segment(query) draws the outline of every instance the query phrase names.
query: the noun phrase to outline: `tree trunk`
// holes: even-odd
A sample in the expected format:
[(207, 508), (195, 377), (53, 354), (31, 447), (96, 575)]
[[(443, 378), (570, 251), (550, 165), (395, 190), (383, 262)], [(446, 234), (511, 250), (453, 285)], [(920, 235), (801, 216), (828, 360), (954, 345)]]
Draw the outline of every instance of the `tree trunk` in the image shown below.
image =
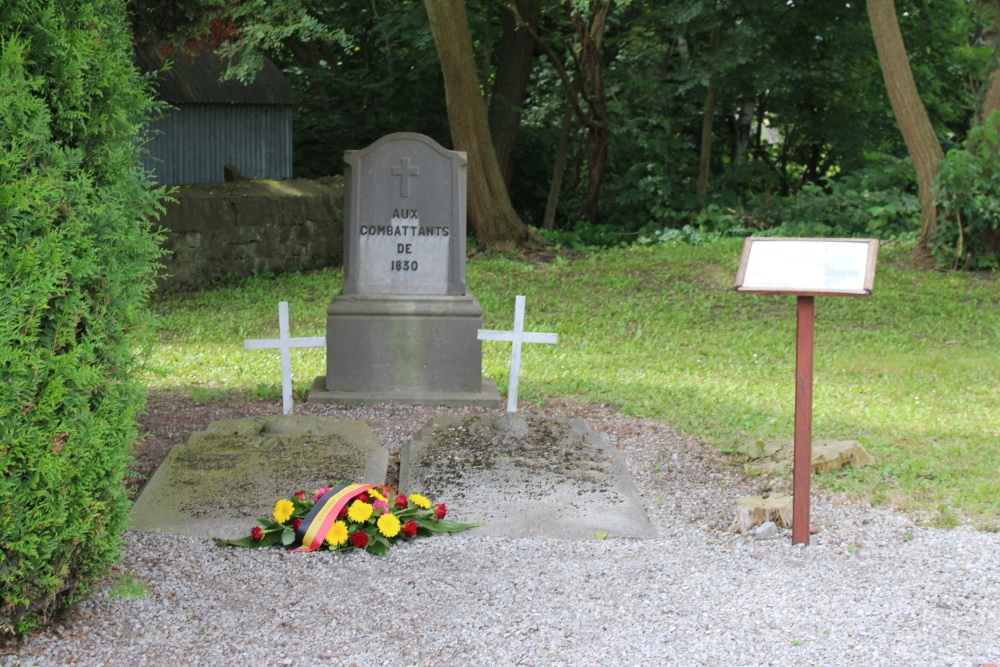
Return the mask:
[(744, 94), (739, 114), (733, 120), (733, 139), (732, 162), (733, 166), (742, 166), (747, 163), (750, 144), (752, 123), (756, 109), (756, 96), (752, 94)]
[(993, 25), (983, 33), (983, 37), (993, 42), (994, 49), (985, 79), (980, 90), (973, 121), (973, 127), (978, 127), (987, 119), (991, 112), (1000, 109), (1000, 34), (1000, 0), (992, 0), (980, 3), (989, 6), (993, 11)]
[(589, 26), (585, 24), (579, 11), (574, 11), (571, 18), (576, 29), (581, 48), (580, 63), (589, 111), (587, 146), (588, 164), (588, 193), (587, 218), (589, 223), (596, 224), (598, 217), (600, 191), (605, 177), (608, 153), (609, 132), (605, 91), (603, 81), (601, 58), (601, 46), (612, 1), (598, 3), (595, 9)]
[(714, 118), (714, 111), (716, 99), (716, 88), (714, 83), (710, 83), (706, 95), (703, 112), (703, 120), (701, 134), (699, 166), (699, 171), (696, 188), (696, 195), (699, 199), (707, 195), (710, 174), (712, 137)]
[(937, 224), (936, 213), (932, 191), (934, 182), (944, 155), (940, 144), (917, 90), (904, 45), (893, 0), (867, 0), (868, 13), (884, 78), (895, 117), (916, 170), (921, 204), (921, 227), (920, 246), (926, 250)]
[(441, 65), (445, 84), (447, 112), (455, 150), (466, 151), (468, 156), (468, 214), (475, 239), (481, 247), (511, 248), (526, 236), (527, 229), (514, 210), (501, 174), (490, 136), (485, 105), (479, 87), (465, 5), (462, 0), (424, 0)]
[(720, 35), (719, 30), (714, 30), (711, 39), (711, 56), (712, 60), (709, 73), (709, 83), (704, 104), (700, 146), (699, 171), (696, 187), (696, 195), (700, 200), (707, 194), (710, 176), (712, 137), (714, 118), (714, 110), (716, 102), (716, 88), (714, 80), (715, 72), (715, 59), (719, 47)]
[[(505, 185), (509, 188), (513, 173), (513, 156), (518, 141), (521, 121), (521, 114), (534, 57), (535, 42), (526, 29), (519, 29), (514, 14), (507, 12), (504, 21), (503, 31), (498, 49), (498, 65), (494, 82), (488, 117), (491, 136)], [(537, 25), (541, 4), (540, 0), (519, 0), (520, 15), (531, 25)]]
[(543, 222), (543, 228), (547, 230), (554, 229), (556, 210), (560, 194), (570, 145), (570, 137), (574, 115), (571, 104), (567, 104), (563, 115), (562, 126), (546, 207)]
[(1000, 42), (998, 42), (991, 60), (990, 67), (982, 88), (974, 119), (974, 126), (978, 127), (988, 118), (991, 112), (1000, 109)]
[[(508, 0), (505, 6), (515, 17), (519, 26), (527, 30), (535, 42), (549, 57), (565, 89), (568, 101), (583, 126), (587, 128), (588, 176), (588, 193), (587, 220), (593, 224), (597, 220), (600, 190), (605, 176), (608, 153), (609, 132), (607, 114), (607, 107), (602, 73), (601, 48), (608, 19), (614, 0), (599, 1), (594, 8), (589, 25), (585, 22), (581, 13), (571, 1), (563, 4), (577, 33), (580, 51), (576, 58), (578, 69), (578, 81), (571, 81), (561, 59), (520, 14), (517, 4), (512, 0)], [(578, 96), (583, 96), (587, 106), (586, 112), (580, 105)]]

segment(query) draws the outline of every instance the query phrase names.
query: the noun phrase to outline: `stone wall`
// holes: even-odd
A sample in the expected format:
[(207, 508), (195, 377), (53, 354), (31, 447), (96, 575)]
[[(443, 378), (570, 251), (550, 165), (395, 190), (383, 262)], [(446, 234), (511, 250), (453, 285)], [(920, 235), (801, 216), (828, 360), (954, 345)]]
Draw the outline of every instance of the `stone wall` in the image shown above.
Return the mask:
[(167, 231), (163, 246), (167, 252), (161, 260), (168, 276), (160, 281), (161, 289), (191, 289), (232, 278), (240, 278), (263, 272), (277, 274), (288, 271), (317, 269), (342, 263), (343, 243), (343, 185), (339, 176), (315, 181), (305, 179), (246, 181), (180, 186), (172, 195), (177, 201), (166, 204), (166, 211), (158, 224)]

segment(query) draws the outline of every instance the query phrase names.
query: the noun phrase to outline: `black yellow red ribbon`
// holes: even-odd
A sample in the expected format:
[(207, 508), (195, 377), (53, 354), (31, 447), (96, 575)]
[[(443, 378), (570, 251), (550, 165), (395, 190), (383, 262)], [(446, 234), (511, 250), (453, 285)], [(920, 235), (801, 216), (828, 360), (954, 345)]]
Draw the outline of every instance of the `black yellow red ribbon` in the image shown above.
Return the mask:
[(364, 492), (377, 486), (373, 484), (340, 484), (320, 498), (304, 519), (296, 533), (296, 540), (302, 545), (292, 551), (299, 552), (312, 552), (320, 547), (341, 511), (351, 500)]

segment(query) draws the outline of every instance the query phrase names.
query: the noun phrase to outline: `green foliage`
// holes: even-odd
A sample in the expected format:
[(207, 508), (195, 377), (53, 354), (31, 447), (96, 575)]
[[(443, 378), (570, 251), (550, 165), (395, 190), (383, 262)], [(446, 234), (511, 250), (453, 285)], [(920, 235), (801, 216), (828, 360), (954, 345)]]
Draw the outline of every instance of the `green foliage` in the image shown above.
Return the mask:
[(89, 586), (117, 557), (128, 506), (123, 480), (136, 434), (134, 415), (143, 402), (137, 334), (149, 319), (145, 305), (152, 284), (149, 274), (160, 251), (147, 219), (156, 211), (158, 193), (149, 190), (137, 164), (137, 133), (151, 106), (144, 86), (133, 66), (123, 4), (109, 0), (92, 0), (69, 3), (7, 2), (0, 13), (0, 269), (0, 516), (0, 636), (29, 631), (85, 594)]
[(702, 243), (717, 241), (724, 238), (743, 237), (750, 235), (753, 231), (745, 225), (750, 221), (748, 217), (740, 211), (715, 204), (710, 204), (698, 210), (690, 212), (676, 211), (674, 218), (681, 224), (660, 229), (651, 228), (643, 230), (637, 240), (639, 245), (649, 245), (657, 243), (664, 243), (696, 245)]
[(762, 197), (752, 198), (747, 207), (757, 226), (768, 230), (767, 234), (778, 236), (827, 237), (866, 237), (887, 240), (913, 239), (919, 234), (919, 202), (914, 192), (912, 167), (908, 161), (883, 156), (877, 166), (852, 172), (841, 177), (827, 180), (824, 187), (808, 184), (795, 195), (771, 200)]
[(931, 251), (939, 266), (968, 269), (1000, 269), (1000, 111), (994, 111), (984, 123), (971, 131), (963, 148), (948, 151), (936, 181), (936, 200), (939, 216)]
[(912, 169), (908, 161), (887, 156), (869, 157), (873, 167), (855, 171), (838, 178), (825, 180), (825, 188), (808, 183), (796, 194), (785, 197), (749, 196), (744, 204), (724, 205), (725, 195), (716, 195), (713, 203), (687, 208), (656, 205), (651, 208), (656, 220), (642, 227), (636, 235), (619, 235), (642, 245), (661, 243), (697, 244), (750, 235), (765, 235), (799, 237), (869, 237), (884, 240), (915, 239), (919, 231), (919, 203), (915, 194)]
[[(446, 112), (443, 79), (422, 3), (396, 0), (378, 5), (342, 0), (338, 2), (311, 4), (309, 17), (337, 35), (337, 39), (320, 44), (306, 40), (287, 50), (260, 40), (255, 46), (267, 48), (282, 67), (298, 94), (299, 104), (293, 109), (294, 169), (298, 176), (316, 177), (342, 173), (344, 151), (363, 148), (388, 133), (406, 131), (426, 134), (447, 147), (451, 142)], [(255, 39), (262, 36), (255, 33), (247, 36)], [(266, 21), (258, 21), (263, 26), (271, 25)]]
[(571, 230), (540, 230), (543, 236), (554, 244), (557, 249), (588, 250), (620, 246), (624, 247), (630, 244), (631, 238), (620, 229), (611, 225), (591, 225), (584, 221)]
[(279, 51), (292, 39), (308, 44), (314, 42), (335, 43), (345, 50), (353, 47), (351, 39), (342, 28), (333, 28), (314, 16), (300, 0), (245, 0), (238, 4), (228, 7), (232, 13), (232, 22), (240, 28), (238, 40), (226, 40), (219, 49), (220, 53), (230, 59), (230, 65), (225, 76), (247, 82), (252, 80), (263, 64), (260, 51)]
[[(857, 171), (862, 182), (879, 166), (879, 155), (906, 153), (889, 103), (864, 3), (675, 0), (661, 3), (614, 2), (601, 47), (609, 142), (598, 223), (616, 227), (633, 238), (654, 233), (689, 237), (721, 231), (692, 219), (708, 202), (738, 210), (749, 200), (748, 221), (722, 226), (756, 228), (784, 224), (797, 233), (906, 237), (912, 198), (844, 180)], [(412, 0), (350, 1), (263, 0), (178, 2), (171, 0), (130, 2), (138, 38), (185, 37), (235, 56), (234, 73), (252, 72), (256, 49), (266, 50), (286, 71), (300, 96), (294, 111), (294, 172), (311, 178), (341, 172), (343, 151), (364, 147), (390, 131), (420, 131), (449, 146), (450, 140), (441, 72), (423, 4)], [(958, 0), (896, 0), (911, 67), (935, 130), (945, 143), (962, 141), (991, 53), (993, 20), (986, 5)], [(510, 191), (516, 209), (528, 224), (541, 224), (566, 102), (564, 84), (546, 57), (539, 55), (534, 62)], [(588, 212), (588, 129), (573, 118), (567, 166), (558, 204), (557, 225), (570, 231)], [(505, 3), (477, 0), (467, 3), (477, 65), (485, 68), (478, 84), (484, 92), (506, 64), (497, 54)], [(576, 86), (583, 86), (576, 31), (569, 17), (574, 6), (590, 17), (597, 0), (545, 4), (537, 28), (542, 39), (562, 57)], [(703, 115), (710, 86), (715, 98), (708, 201), (695, 201)], [(769, 201), (803, 192), (802, 201)]]

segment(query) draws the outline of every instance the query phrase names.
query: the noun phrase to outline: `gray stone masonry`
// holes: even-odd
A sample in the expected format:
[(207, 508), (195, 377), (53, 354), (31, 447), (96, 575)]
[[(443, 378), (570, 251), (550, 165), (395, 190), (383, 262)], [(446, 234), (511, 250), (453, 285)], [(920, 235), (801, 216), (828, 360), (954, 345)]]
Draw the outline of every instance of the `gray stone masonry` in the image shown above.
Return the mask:
[(303, 179), (280, 181), (261, 180), (181, 186), (172, 193), (175, 202), (167, 202), (159, 225), (165, 232), (164, 278), (159, 280), (159, 288), (191, 289), (235, 277), (245, 277), (264, 272), (278, 274), (289, 271), (314, 269), (340, 265), (343, 255), (343, 239), (342, 185), (339, 177), (314, 181)]
[(495, 406), (500, 399), (494, 382), (482, 376), (482, 345), (476, 334), (482, 326), (482, 311), (476, 299), (465, 290), (466, 199), (466, 154), (445, 149), (426, 136), (399, 132), (382, 138), (367, 148), (345, 153), (344, 289), (329, 306), (327, 324), (327, 375), (317, 380), (307, 400), (326, 403), (398, 403)]
[(466, 201), (466, 153), (446, 150), (428, 137), (412, 133), (397, 133), (383, 137), (364, 150), (345, 152), (345, 171), (344, 294), (444, 295), (461, 296), (466, 295), (465, 274)]

